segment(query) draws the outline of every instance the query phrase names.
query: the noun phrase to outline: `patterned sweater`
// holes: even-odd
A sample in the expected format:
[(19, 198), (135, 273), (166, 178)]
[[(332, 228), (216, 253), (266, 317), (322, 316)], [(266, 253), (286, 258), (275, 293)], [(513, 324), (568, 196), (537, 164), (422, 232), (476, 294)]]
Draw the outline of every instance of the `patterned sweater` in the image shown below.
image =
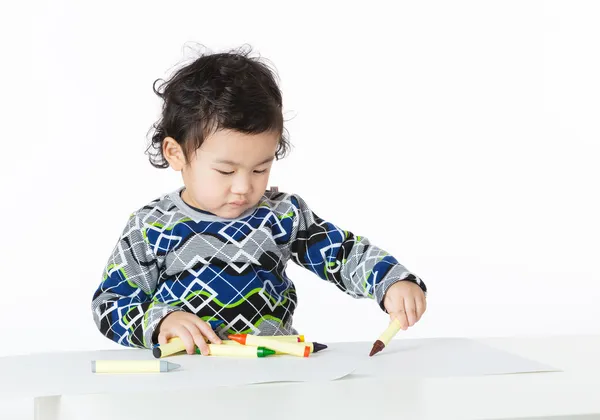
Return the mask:
[(214, 325), (219, 324), (215, 331), (222, 339), (231, 333), (245, 333), (261, 335), (296, 334), (291, 322), (297, 301), (294, 284), (286, 274), (286, 264), (290, 259), (353, 297), (375, 299), (384, 311), (382, 300), (387, 289), (395, 282), (405, 280), (415, 282), (426, 292), (425, 284), (389, 254), (373, 245), (364, 237), (355, 235), (319, 218), (298, 195), (267, 190), (258, 205), (234, 219), (227, 219), (195, 210), (182, 201), (179, 189), (154, 200), (131, 215), (105, 267), (103, 279), (93, 296), (92, 305), (93, 317), (98, 328), (109, 339), (126, 346), (150, 348), (155, 344), (160, 321), (172, 311), (187, 311)]

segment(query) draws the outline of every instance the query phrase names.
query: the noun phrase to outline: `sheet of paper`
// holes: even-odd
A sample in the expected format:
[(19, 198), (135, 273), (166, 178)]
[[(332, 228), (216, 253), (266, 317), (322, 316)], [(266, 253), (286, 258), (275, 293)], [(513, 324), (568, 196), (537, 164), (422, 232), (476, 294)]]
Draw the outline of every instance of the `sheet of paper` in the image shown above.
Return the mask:
[(343, 378), (347, 380), (357, 379), (364, 376), (382, 378), (484, 375), (555, 371), (552, 367), (499, 350), (470, 339), (439, 338), (435, 339), (404, 340), (396, 339), (380, 353), (372, 357), (367, 357), (372, 343), (331, 343), (328, 349), (305, 358), (283, 355), (254, 359), (236, 359), (221, 357), (206, 357), (195, 355), (176, 355), (162, 359), (180, 364), (181, 368), (173, 372), (150, 374), (92, 374), (90, 365), (92, 360), (134, 359), (153, 360), (150, 350), (118, 350), (91, 352), (67, 352), (0, 358), (0, 394), (18, 396), (39, 396), (69, 394), (118, 393), (188, 389), (203, 389), (224, 386), (240, 386), (249, 384), (273, 382), (298, 382), (329, 381)]
[[(430, 338), (428, 339), (411, 339), (407, 340), (397, 339), (392, 340), (384, 350), (372, 357), (368, 357), (358, 366), (353, 374), (374, 376), (383, 378), (402, 377), (439, 377), (492, 375), (560, 371), (554, 367), (504, 351), (496, 349), (473, 339), (463, 338)], [(330, 347), (335, 352), (359, 355), (368, 353), (372, 347), (372, 343), (333, 343)]]
[(91, 360), (155, 360), (149, 350), (111, 350), (94, 352), (73, 352), (42, 354), (0, 358), (0, 394), (19, 396), (45, 396), (49, 395), (136, 392), (187, 389), (200, 389), (224, 386), (237, 386), (257, 383), (278, 382), (331, 381), (350, 374), (360, 363), (361, 356), (353, 353), (336, 353), (324, 351), (313, 354), (308, 358), (280, 355), (263, 358), (251, 358), (245, 359), (181, 354), (161, 359), (180, 364), (180, 368), (174, 371), (162, 373), (126, 374), (95, 374), (91, 372)]

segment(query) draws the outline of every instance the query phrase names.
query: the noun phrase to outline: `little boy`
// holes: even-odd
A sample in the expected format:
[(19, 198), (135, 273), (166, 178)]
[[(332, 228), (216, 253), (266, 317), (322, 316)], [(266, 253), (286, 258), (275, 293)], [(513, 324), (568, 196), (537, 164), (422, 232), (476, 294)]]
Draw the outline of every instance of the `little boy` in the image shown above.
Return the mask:
[(153, 165), (160, 168), (170, 167), (181, 172), (184, 186), (145, 205), (131, 215), (104, 271), (103, 279), (93, 297), (92, 306), (95, 323), (105, 336), (125, 346), (148, 348), (176, 336), (181, 338), (191, 355), (197, 345), (203, 354), (208, 354), (207, 340), (217, 344), (230, 333), (268, 335), (295, 334), (292, 318), (297, 302), (295, 289), (285, 270), (290, 259), (354, 297), (372, 298), (393, 318), (399, 318), (405, 330), (419, 320), (426, 308), (426, 286), (420, 278), (410, 272), (393, 257), (365, 239), (319, 218), (298, 195), (267, 189), (271, 165), (286, 154), (289, 146), (283, 125), (282, 98), (273, 73), (266, 65), (242, 51), (228, 53), (206, 54), (180, 69), (154, 92), (163, 100), (161, 119), (155, 124), (151, 144), (147, 151)]

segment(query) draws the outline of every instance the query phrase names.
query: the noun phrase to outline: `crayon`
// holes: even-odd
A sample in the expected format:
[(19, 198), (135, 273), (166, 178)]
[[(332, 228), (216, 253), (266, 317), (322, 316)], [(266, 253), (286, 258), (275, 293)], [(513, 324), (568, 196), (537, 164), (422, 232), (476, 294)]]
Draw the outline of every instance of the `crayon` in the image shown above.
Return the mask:
[[(305, 340), (304, 335), (279, 335), (277, 336), (260, 336), (263, 337), (268, 338), (274, 340), (285, 342), (293, 342), (291, 343), (305, 342)], [(229, 340), (221, 340), (224, 341), (231, 341)]]
[(261, 337), (266, 337), (274, 340), (297, 343), (298, 342), (305, 342), (305, 336), (303, 335), (277, 335), (273, 336), (263, 336)]
[(272, 339), (271, 337), (250, 335), (246, 334), (232, 334), (227, 337), (244, 345), (255, 346), (263, 346), (276, 351), (279, 352), (300, 357), (309, 357), (311, 351), (311, 347), (301, 343), (284, 342)]
[(263, 336), (275, 340), (290, 342), (304, 342), (305, 340), (305, 336), (303, 335), (277, 335), (273, 336)]
[(327, 348), (328, 348), (328, 346), (324, 344), (316, 342), (306, 342), (305, 344), (309, 346), (311, 348), (311, 352), (314, 353), (318, 352)]
[[(208, 344), (209, 350), (209, 355), (216, 356), (245, 357), (263, 357), (274, 354), (276, 353), (268, 348), (259, 347), (257, 351), (255, 347), (247, 349), (240, 345), (240, 349), (236, 349), (230, 350), (226, 348), (231, 346), (215, 344)], [(178, 337), (174, 337), (169, 339), (167, 344), (161, 345), (152, 349), (153, 356), (156, 358), (166, 357), (173, 354), (185, 351), (185, 346), (182, 340)], [(199, 349), (196, 347), (195, 351), (197, 354), (201, 354)], [(222, 342), (224, 343), (229, 340), (223, 340)]]
[(305, 336), (303, 335), (279, 335), (277, 336), (266, 336), (268, 337), (277, 340), (285, 341), (298, 342), (305, 342)]
[[(303, 344), (310, 347), (310, 349), (311, 353), (315, 353), (325, 349), (329, 346), (316, 342), (304, 342), (301, 344)], [(242, 344), (236, 341), (232, 340), (222, 340), (222, 344), (225, 345), (229, 345), (242, 346)], [(275, 353), (279, 355), (286, 353), (279, 352), (279, 351)], [(267, 336), (260, 336), (262, 337), (271, 338), (273, 337)], [(250, 344), (245, 344), (248, 345)]]
[[(178, 336), (168, 339), (167, 344), (160, 345), (156, 343), (153, 347), (152, 352), (155, 358), (166, 357), (186, 350)], [(281, 335), (279, 336), (265, 336), (276, 340), (286, 342), (291, 342), (296, 343), (305, 341), (304, 335)], [(315, 353), (327, 347), (325, 345), (317, 343), (318, 350), (314, 350)], [(238, 344), (237, 342), (230, 340), (222, 340), (222, 343), (227, 345), (234, 343)], [(311, 346), (311, 353), (313, 350), (313, 346)]]
[(384, 349), (385, 347), (394, 336), (401, 328), (401, 324), (398, 319), (394, 319), (389, 325), (386, 329), (374, 343), (369, 355), (370, 357), (374, 355)]
[[(276, 354), (275, 351), (261, 346), (257, 347), (249, 346), (236, 346), (212, 344), (208, 344), (209, 350), (209, 356), (236, 357), (256, 357), (261, 358)], [(200, 354), (199, 348), (196, 348), (196, 353)]]
[(167, 361), (151, 360), (96, 360), (91, 362), (91, 371), (94, 373), (151, 373), (168, 372), (176, 369), (180, 367), (180, 365)]

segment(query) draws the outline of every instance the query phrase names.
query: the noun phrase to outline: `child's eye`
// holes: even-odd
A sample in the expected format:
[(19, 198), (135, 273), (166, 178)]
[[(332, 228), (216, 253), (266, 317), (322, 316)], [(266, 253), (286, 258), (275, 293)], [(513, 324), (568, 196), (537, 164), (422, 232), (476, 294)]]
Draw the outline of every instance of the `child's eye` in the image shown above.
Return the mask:
[(217, 172), (219, 172), (221, 174), (226, 175), (230, 175), (234, 173), (233, 171), (229, 172), (228, 172), (217, 170)]
[(258, 174), (262, 174), (266, 172), (268, 170), (266, 169), (262, 170), (255, 170), (254, 172)]

